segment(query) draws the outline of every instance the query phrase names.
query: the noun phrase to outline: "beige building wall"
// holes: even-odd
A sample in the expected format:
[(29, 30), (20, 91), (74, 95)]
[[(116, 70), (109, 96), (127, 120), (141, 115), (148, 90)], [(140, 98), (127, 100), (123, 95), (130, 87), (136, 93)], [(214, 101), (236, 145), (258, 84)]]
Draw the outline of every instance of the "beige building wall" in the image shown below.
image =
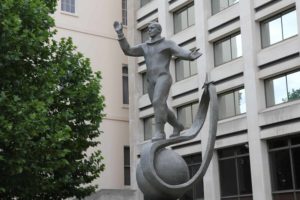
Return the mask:
[[(100, 126), (103, 132), (100, 138), (101, 142), (101, 149), (104, 157), (105, 169), (100, 178), (95, 183), (99, 184), (100, 193), (107, 189), (116, 191), (129, 187), (124, 185), (124, 154), (123, 152), (124, 146), (129, 146), (128, 110), (129, 106), (123, 104), (122, 81), (122, 64), (127, 64), (127, 60), (120, 48), (112, 25), (115, 20), (122, 21), (122, 0), (75, 0), (76, 6), (74, 14), (61, 11), (61, 2), (58, 1), (57, 10), (54, 15), (58, 32), (56, 38), (71, 37), (79, 52), (83, 53), (85, 57), (90, 58), (92, 67), (94, 71), (101, 71), (102, 75), (102, 93), (105, 97), (105, 102), (106, 106), (104, 112), (106, 114)], [(105, 200), (105, 196), (101, 199)]]

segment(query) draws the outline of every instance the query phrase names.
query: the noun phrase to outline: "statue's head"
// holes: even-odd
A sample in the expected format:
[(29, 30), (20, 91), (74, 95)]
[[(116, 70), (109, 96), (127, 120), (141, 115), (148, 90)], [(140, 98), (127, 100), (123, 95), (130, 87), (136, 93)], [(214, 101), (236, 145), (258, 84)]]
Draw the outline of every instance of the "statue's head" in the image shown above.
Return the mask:
[(162, 30), (162, 29), (161, 25), (157, 22), (150, 22), (148, 26), (148, 31), (149, 35), (151, 38), (156, 36), (160, 34), (161, 34)]

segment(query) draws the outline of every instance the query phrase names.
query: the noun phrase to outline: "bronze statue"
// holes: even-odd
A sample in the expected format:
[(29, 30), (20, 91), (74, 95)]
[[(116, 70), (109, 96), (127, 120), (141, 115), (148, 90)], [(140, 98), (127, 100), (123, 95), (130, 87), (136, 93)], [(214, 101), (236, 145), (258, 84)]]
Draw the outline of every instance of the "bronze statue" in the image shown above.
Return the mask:
[(181, 59), (188, 60), (194, 60), (198, 58), (202, 55), (197, 49), (193, 51), (186, 50), (180, 47), (174, 42), (161, 37), (161, 33), (162, 29), (160, 24), (156, 22), (151, 22), (148, 26), (148, 31), (150, 39), (144, 43), (131, 47), (124, 36), (122, 23), (114, 22), (114, 28), (118, 35), (119, 43), (124, 53), (129, 56), (136, 56), (134, 57), (144, 56), (147, 69), (146, 75), (148, 84), (148, 91), (149, 97), (154, 109), (155, 125), (155, 133), (151, 140), (154, 141), (160, 140), (166, 138), (164, 127), (166, 122), (170, 123), (174, 129), (170, 137), (179, 136), (184, 127), (180, 122), (178, 122), (173, 112), (167, 107), (167, 99), (172, 82), (172, 78), (169, 71), (169, 66), (172, 56), (175, 56)]

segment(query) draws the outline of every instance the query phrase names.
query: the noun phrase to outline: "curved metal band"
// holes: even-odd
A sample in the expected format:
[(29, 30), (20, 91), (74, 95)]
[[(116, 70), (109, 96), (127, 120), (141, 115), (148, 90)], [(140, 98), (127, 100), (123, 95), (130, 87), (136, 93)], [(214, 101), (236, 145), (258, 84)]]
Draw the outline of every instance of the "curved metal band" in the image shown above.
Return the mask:
[[(216, 135), (217, 130), (218, 112), (218, 108), (216, 90), (213, 84), (206, 85), (202, 96), (197, 114), (191, 128), (189, 129), (179, 137), (171, 138), (164, 140), (158, 141), (153, 143), (149, 142), (150, 143), (145, 144), (141, 153), (141, 168), (144, 175), (151, 185), (161, 192), (172, 196), (181, 195), (192, 187), (194, 183), (202, 179), (207, 169), (212, 158)], [(185, 183), (177, 185), (171, 185), (164, 182), (157, 174), (154, 165), (155, 156), (157, 151), (167, 146), (181, 142), (190, 140), (196, 137), (203, 126), (205, 121), (209, 105), (210, 103), (210, 113), (208, 142), (207, 143), (206, 149), (203, 155), (203, 161), (199, 169), (195, 175), (191, 179)]]

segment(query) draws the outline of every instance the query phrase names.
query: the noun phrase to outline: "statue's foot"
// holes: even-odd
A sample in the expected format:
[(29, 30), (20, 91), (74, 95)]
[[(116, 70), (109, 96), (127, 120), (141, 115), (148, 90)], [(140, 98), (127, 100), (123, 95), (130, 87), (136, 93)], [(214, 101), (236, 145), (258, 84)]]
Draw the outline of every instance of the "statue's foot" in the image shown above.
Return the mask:
[(175, 137), (179, 136), (181, 131), (184, 130), (184, 127), (181, 123), (178, 127), (174, 127), (173, 134), (170, 135), (170, 139), (172, 137)]
[(160, 140), (166, 139), (166, 137), (165, 133), (157, 132), (159, 133), (155, 133), (154, 137), (152, 138), (152, 142)]

